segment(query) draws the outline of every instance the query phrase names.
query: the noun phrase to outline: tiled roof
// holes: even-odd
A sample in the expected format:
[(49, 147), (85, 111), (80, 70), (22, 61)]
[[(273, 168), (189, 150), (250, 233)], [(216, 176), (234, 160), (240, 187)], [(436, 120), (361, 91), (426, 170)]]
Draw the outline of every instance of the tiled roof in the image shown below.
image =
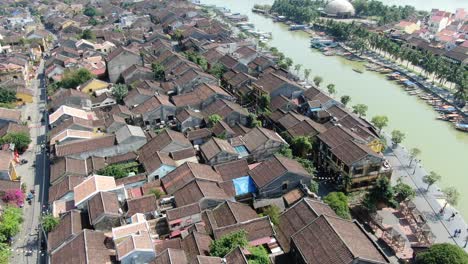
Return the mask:
[(133, 215), (137, 213), (147, 213), (156, 211), (158, 208), (156, 197), (152, 194), (151, 194), (140, 197), (131, 199), (127, 199), (127, 207), (128, 209), (126, 214), (129, 216)]
[(0, 129), (0, 137), (2, 137), (8, 133), (25, 133), (29, 135), (29, 128), (26, 126), (14, 123), (9, 122), (1, 128)]
[(209, 211), (207, 211), (207, 215), (209, 220), (208, 223), (204, 223), (207, 225), (210, 225), (210, 229), (212, 230), (236, 224), (258, 218), (257, 213), (249, 206), (241, 203), (226, 201)]
[(175, 106), (169, 101), (169, 97), (164, 95), (155, 95), (141, 104), (134, 108), (132, 111), (137, 114), (144, 114), (152, 111), (157, 109), (162, 106), (166, 106), (173, 107)]
[(108, 135), (90, 139), (80, 140), (73, 141), (73, 142), (56, 145), (55, 150), (56, 156), (61, 157), (85, 152), (90, 151), (106, 148), (114, 146), (115, 142), (115, 135)]
[(244, 264), (248, 264), (248, 262), (246, 256), (245, 257), (244, 253), (240, 247), (237, 247), (234, 249), (225, 256), (227, 263)]
[(286, 144), (286, 142), (275, 132), (269, 129), (256, 127), (248, 132), (242, 139), (245, 144), (246, 148), (251, 152), (256, 150), (256, 149), (264, 144), (269, 140), (270, 140)]
[(21, 121), (21, 111), (17, 110), (4, 108), (0, 108), (0, 120), (6, 120), (10, 121), (17, 122), (17, 123)]
[(201, 180), (216, 182), (221, 182), (222, 180), (221, 176), (217, 173), (208, 165), (189, 162), (187, 162), (176, 168), (174, 171), (169, 173), (163, 178), (161, 180), (164, 187), (168, 194), (172, 194), (183, 187), (188, 183), (196, 179)]
[(189, 263), (185, 254), (184, 250), (168, 248), (159, 254), (156, 258), (151, 264), (187, 264)]
[(208, 160), (210, 160), (220, 153), (223, 152), (223, 153), (227, 153), (231, 155), (238, 155), (238, 154), (235, 150), (229, 143), (227, 140), (220, 139), (215, 137), (214, 137), (202, 145), (200, 146), (200, 150)]
[(21, 182), (19, 181), (1, 180), (0, 178), (0, 192), (5, 192), (11, 190), (19, 190), (21, 187)]
[(304, 176), (308, 176), (309, 174), (302, 166), (300, 163), (295, 160), (284, 157), (282, 156), (276, 155), (271, 158), (257, 166), (252, 170), (249, 173), (252, 178), (257, 186), (261, 188), (265, 186), (286, 173), (292, 173)]
[(86, 176), (91, 172), (87, 170), (86, 161), (87, 160), (81, 160), (65, 157), (57, 159), (56, 159), (54, 163), (51, 165), (50, 170), (50, 181), (53, 182), (57, 180), (58, 178), (64, 174), (77, 175), (82, 176)]
[(206, 198), (217, 200), (223, 200), (231, 198), (226, 194), (224, 190), (219, 187), (215, 182), (207, 181), (203, 181), (195, 180), (186, 185), (174, 193), (175, 200), (177, 206), (182, 206), (194, 203)]
[(101, 191), (107, 191), (116, 188), (115, 180), (114, 177), (94, 175), (87, 178), (81, 183), (74, 188), (74, 195), (75, 205), (78, 205), (90, 198), (94, 195)]
[(249, 169), (247, 161), (243, 159), (239, 160), (238, 160), (220, 164), (214, 166), (214, 170), (220, 174), (224, 181), (229, 181), (240, 177), (247, 176), (249, 171)]
[(55, 250), (59, 246), (70, 238), (79, 233), (83, 229), (82, 222), (82, 218), (80, 211), (76, 210), (72, 210), (62, 216), (58, 225), (50, 232), (49, 232), (47, 241), (48, 243), (48, 250), (51, 251)]
[(119, 216), (119, 211), (120, 207), (118, 199), (117, 194), (110, 192), (100, 192), (95, 195), (90, 199), (88, 201), (88, 211), (90, 223), (94, 225), (99, 219), (102, 215), (111, 216)]
[(176, 220), (181, 218), (186, 217), (197, 214), (199, 214), (201, 211), (200, 207), (198, 203), (195, 203), (180, 207), (179, 207), (172, 209), (166, 211), (166, 216), (168, 221)]
[(142, 232), (138, 234), (132, 234), (116, 245), (116, 251), (118, 258), (118, 260), (121, 260), (129, 254), (135, 251), (144, 251), (149, 252), (154, 251), (154, 249), (151, 238), (150, 239), (149, 233), (145, 232)]
[(211, 242), (212, 244), (212, 238), (207, 234), (200, 233), (196, 231), (192, 231), (189, 235), (184, 238), (183, 239), (181, 245), (186, 254), (188, 259), (192, 262), (196, 257), (198, 255), (205, 255), (205, 256), (209, 255), (210, 247)]
[(212, 133), (212, 132), (210, 129), (206, 128), (201, 128), (203, 129), (199, 129), (188, 131), (187, 134), (187, 138), (191, 141), (198, 139), (206, 138), (211, 137)]
[(51, 203), (56, 200), (61, 198), (61, 197), (69, 192), (73, 192), (75, 186), (79, 184), (84, 180), (84, 176), (77, 176), (71, 175), (66, 177), (65, 177), (61, 180), (53, 185), (49, 187), (49, 203)]
[(173, 142), (175, 142), (179, 145), (184, 146), (185, 149), (192, 146), (189, 140), (182, 133), (174, 131), (169, 129), (164, 129), (166, 130), (161, 131), (157, 136), (153, 138), (138, 150), (139, 159), (144, 159), (142, 160), (150, 159), (154, 156), (156, 152), (164, 150), (167, 146)]
[(252, 241), (263, 238), (272, 237), (275, 235), (272, 225), (268, 217), (266, 215), (265, 217), (257, 218), (247, 221), (219, 228), (213, 230), (215, 239), (218, 239), (227, 234), (241, 230), (245, 230), (247, 234), (248, 241)]

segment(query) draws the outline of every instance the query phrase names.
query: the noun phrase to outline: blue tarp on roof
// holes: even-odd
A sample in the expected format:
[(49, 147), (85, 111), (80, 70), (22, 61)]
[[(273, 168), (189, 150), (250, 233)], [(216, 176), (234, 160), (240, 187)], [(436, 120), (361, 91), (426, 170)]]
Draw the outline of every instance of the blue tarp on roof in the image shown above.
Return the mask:
[(245, 176), (235, 179), (233, 179), (233, 184), (235, 188), (235, 191), (236, 195), (241, 195), (249, 193), (252, 193), (257, 191), (257, 189), (253, 181), (250, 176)]

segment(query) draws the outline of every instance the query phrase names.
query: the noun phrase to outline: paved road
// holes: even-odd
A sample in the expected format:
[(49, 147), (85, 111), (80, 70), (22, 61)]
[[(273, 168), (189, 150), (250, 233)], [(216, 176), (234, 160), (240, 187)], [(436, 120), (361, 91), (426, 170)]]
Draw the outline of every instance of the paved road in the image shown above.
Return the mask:
[(44, 115), (42, 110), (45, 109), (45, 102), (46, 96), (42, 77), (43, 67), (42, 61), (38, 68), (39, 78), (32, 81), (31, 86), (35, 92), (34, 102), (24, 106), (22, 110), (22, 115), (25, 122), (30, 117), (31, 119), (28, 123), (32, 142), (28, 150), (20, 157), (29, 161), (26, 165), (21, 165), (17, 168), (19, 174), (22, 178), (22, 182), (27, 184), (27, 190), (35, 189), (35, 196), (31, 204), (26, 203), (23, 212), (24, 221), (20, 232), (15, 238), (12, 247), (12, 251), (11, 263), (21, 264), (24, 263), (38, 263), (39, 255), (45, 255), (43, 251), (40, 251), (40, 244), (39, 242), (42, 238), (39, 226), (42, 204), (48, 200), (48, 188), (44, 188), (49, 183), (48, 174), (49, 168), (47, 156), (40, 146), (45, 142), (46, 128), (45, 123), (41, 123), (41, 119)]
[[(422, 180), (423, 176), (428, 174), (420, 164), (416, 162), (409, 166), (411, 160), (407, 150), (402, 146), (398, 146), (393, 149), (388, 149), (385, 155), (393, 167), (394, 171), (392, 179), (392, 183), (396, 184), (396, 182), (400, 177), (403, 182), (413, 187), (417, 194), (413, 201), (417, 207), (426, 218), (431, 229), (436, 238), (435, 243), (449, 243), (456, 244), (464, 249), (468, 252), (468, 246), (465, 247), (468, 236), (468, 227), (461, 215), (456, 209), (448, 205), (445, 210), (444, 215), (440, 215), (439, 212), (444, 205), (443, 194), (437, 186), (433, 185), (426, 192), (427, 186)], [(455, 238), (453, 236), (455, 229), (462, 229), (461, 235)], [(448, 220), (452, 213), (458, 213), (453, 220)], [(460, 192), (464, 186), (457, 186)]]

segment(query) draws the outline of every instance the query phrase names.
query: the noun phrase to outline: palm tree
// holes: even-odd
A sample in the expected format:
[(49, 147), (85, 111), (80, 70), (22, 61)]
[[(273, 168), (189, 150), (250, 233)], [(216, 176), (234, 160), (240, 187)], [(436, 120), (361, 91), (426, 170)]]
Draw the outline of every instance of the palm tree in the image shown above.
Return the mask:
[(315, 76), (313, 82), (314, 80), (315, 85), (319, 87), (322, 82), (323, 82), (323, 78), (319, 76)]

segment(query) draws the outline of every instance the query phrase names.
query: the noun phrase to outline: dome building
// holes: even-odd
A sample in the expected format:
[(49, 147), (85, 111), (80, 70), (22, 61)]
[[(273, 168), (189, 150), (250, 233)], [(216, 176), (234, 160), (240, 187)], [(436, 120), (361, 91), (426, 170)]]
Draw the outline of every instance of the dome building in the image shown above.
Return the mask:
[(355, 10), (353, 6), (349, 1), (345, 0), (331, 0), (326, 6), (325, 5), (324, 12), (327, 16), (340, 17), (347, 17), (354, 16), (355, 14)]

